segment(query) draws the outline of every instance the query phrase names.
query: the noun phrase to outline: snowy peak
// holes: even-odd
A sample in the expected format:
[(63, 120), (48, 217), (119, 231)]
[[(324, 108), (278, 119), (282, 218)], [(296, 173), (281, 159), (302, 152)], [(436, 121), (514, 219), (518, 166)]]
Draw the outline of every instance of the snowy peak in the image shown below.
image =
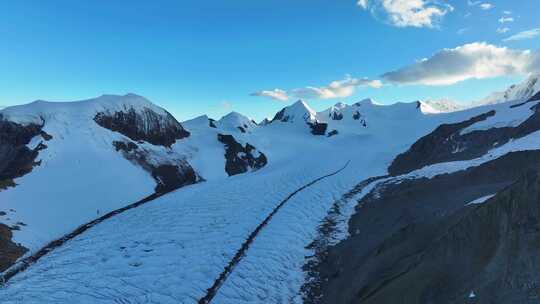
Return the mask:
[(237, 112), (234, 111), (222, 117), (217, 123), (217, 127), (227, 130), (236, 130), (245, 133), (252, 130), (257, 127), (257, 124), (251, 119)]
[(272, 120), (272, 122), (278, 121), (282, 122), (295, 123), (312, 123), (316, 122), (316, 112), (312, 109), (309, 106), (304, 100), (299, 100), (290, 106), (284, 108), (276, 114)]
[(540, 92), (540, 74), (531, 74), (525, 81), (520, 84), (510, 86), (506, 91), (502, 92), (496, 92), (483, 99), (478, 102), (478, 106), (479, 105), (495, 104), (510, 101), (525, 101), (531, 98)]
[(464, 107), (451, 100), (447, 99), (441, 99), (437, 100), (429, 100), (419, 101), (422, 113), (429, 114), (444, 113), (448, 113), (458, 111), (464, 109)]
[(152, 103), (144, 97), (130, 93), (125, 95), (103, 95), (99, 97), (80, 101), (60, 102), (55, 102), (39, 100), (26, 104), (6, 108), (0, 111), (6, 119), (23, 124), (36, 123), (44, 120), (48, 120), (57, 118), (63, 120), (69, 117), (88, 118), (93, 118), (97, 113), (104, 112), (114, 113), (115, 112), (126, 112), (131, 109), (138, 112), (149, 110), (159, 115), (167, 116), (168, 112)]
[(50, 124), (67, 126), (67, 130), (74, 125), (85, 126), (92, 129), (97, 124), (102, 127), (122, 134), (136, 141), (142, 140), (153, 144), (169, 146), (179, 139), (189, 136), (182, 126), (170, 113), (141, 96), (131, 93), (124, 95), (104, 95), (92, 99), (70, 102), (52, 102), (40, 100), (24, 105), (10, 107), (0, 111), (3, 119), (24, 125), (36, 124), (46, 126)]

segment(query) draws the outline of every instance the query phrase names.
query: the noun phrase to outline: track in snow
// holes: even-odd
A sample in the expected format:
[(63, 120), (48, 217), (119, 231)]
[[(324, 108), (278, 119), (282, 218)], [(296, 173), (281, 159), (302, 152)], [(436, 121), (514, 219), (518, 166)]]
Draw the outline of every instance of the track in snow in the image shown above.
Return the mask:
[(276, 206), (273, 210), (250, 234), (231, 260), (211, 286), (206, 293), (198, 302), (200, 304), (206, 304), (210, 303), (217, 293), (220, 288), (235, 268), (245, 255), (251, 245), (258, 235), (271, 220), (276, 213), (294, 196), (298, 193), (322, 180), (338, 174), (342, 171), (349, 165), (350, 161), (347, 161), (343, 167), (329, 174), (317, 178), (296, 190), (290, 194)]
[(167, 193), (154, 193), (136, 202), (121, 208), (112, 211), (98, 218), (80, 226), (70, 233), (49, 243), (38, 251), (31, 255), (23, 259), (0, 275), (0, 286), (5, 284), (16, 275), (24, 271), (38, 260), (52, 251), (64, 245), (67, 241), (71, 240), (80, 235), (89, 229), (106, 220), (127, 211), (141, 206), (160, 197)]

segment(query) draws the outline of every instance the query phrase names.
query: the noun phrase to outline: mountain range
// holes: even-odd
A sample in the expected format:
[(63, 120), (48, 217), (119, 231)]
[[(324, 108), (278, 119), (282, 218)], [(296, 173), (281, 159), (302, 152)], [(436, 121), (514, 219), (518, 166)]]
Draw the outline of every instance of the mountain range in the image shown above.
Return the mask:
[(102, 96), (77, 102), (37, 102), (0, 109), (0, 269), (4, 283), (0, 295), (5, 303), (533, 303), (540, 298), (540, 200), (540, 76), (533, 75), (521, 84), (491, 95), (472, 107), (465, 108), (443, 100), (382, 105), (369, 98), (350, 105), (341, 102), (319, 113), (301, 99), (259, 123), (235, 111), (217, 120), (204, 115), (181, 123), (164, 109), (135, 94)]

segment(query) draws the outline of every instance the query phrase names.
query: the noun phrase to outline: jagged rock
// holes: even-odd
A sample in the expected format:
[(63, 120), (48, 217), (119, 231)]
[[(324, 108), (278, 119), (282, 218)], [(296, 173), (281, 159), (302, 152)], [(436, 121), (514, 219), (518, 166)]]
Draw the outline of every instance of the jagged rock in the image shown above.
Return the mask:
[(191, 166), (187, 165), (187, 163), (180, 163), (182, 164), (173, 165), (167, 164), (154, 167), (152, 171), (152, 175), (157, 182), (156, 193), (166, 193), (175, 190), (184, 186), (196, 183), (198, 179), (197, 175)]
[(459, 123), (441, 125), (429, 134), (421, 138), (410, 147), (408, 151), (397, 156), (388, 169), (390, 174), (395, 175), (403, 174), (424, 167), (424, 166), (441, 162), (472, 159), (485, 154), (488, 150), (506, 143), (512, 138), (519, 138), (540, 129), (540, 113), (535, 109), (535, 113), (528, 119), (517, 127), (511, 127), (493, 128), (486, 130), (476, 130), (461, 135), (461, 131), (474, 124), (495, 115), (495, 111), (490, 111)]
[(186, 161), (178, 160), (173, 163), (156, 164), (148, 160), (151, 158), (150, 152), (144, 150), (134, 143), (128, 142), (114, 141), (113, 144), (116, 150), (121, 152), (125, 158), (138, 165), (150, 173), (156, 182), (155, 193), (166, 193), (184, 186), (196, 183), (201, 179)]
[(133, 140), (138, 141), (143, 140), (155, 145), (170, 146), (177, 140), (187, 137), (190, 135), (174, 117), (166, 111), (166, 115), (161, 115), (148, 108), (138, 111), (132, 108), (126, 111), (106, 112), (98, 112), (94, 118), (94, 121), (101, 126), (110, 130), (118, 132), (128, 137)]
[(41, 130), (43, 126), (35, 124), (21, 125), (10, 121), (4, 120), (0, 113), (0, 189), (4, 189), (11, 186), (15, 186), (13, 179), (20, 177), (31, 172), (34, 166), (40, 164), (34, 161), (38, 155), (38, 152), (47, 147), (43, 144), (39, 144), (36, 148), (31, 149), (26, 146), (30, 141), (34, 137), (41, 134), (44, 139), (53, 138)]
[(343, 118), (343, 114), (338, 112), (332, 112), (331, 117), (332, 120), (342, 120)]
[(329, 132), (327, 136), (330, 137), (337, 135), (338, 135), (338, 131), (336, 130), (331, 130), (333, 131)]
[(236, 141), (232, 135), (228, 135), (218, 134), (218, 140), (224, 144), (226, 149), (225, 154), (226, 162), (225, 169), (228, 175), (231, 176), (244, 173), (250, 170), (256, 170), (264, 167), (267, 163), (267, 159), (265, 155), (257, 150), (257, 149), (248, 143), (244, 146)]
[(0, 223), (0, 272), (3, 272), (17, 261), (17, 259), (24, 255), (28, 250), (28, 249), (21, 246), (17, 244), (12, 241), (12, 233), (11, 228), (5, 225)]
[(315, 123), (308, 123), (311, 129), (311, 133), (314, 135), (325, 135), (328, 125), (327, 123), (313, 122)]

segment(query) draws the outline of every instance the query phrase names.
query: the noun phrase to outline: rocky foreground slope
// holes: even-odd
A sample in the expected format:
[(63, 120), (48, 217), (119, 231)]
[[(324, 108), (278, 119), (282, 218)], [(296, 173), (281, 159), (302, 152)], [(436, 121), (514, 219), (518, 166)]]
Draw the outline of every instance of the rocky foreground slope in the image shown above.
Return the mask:
[(395, 159), (389, 167), (390, 176), (383, 180), (375, 182), (372, 189), (358, 201), (355, 214), (350, 218), (348, 226), (349, 236), (339, 243), (319, 252), (317, 262), (310, 269), (314, 278), (305, 286), (307, 303), (536, 303), (540, 298), (538, 283), (540, 225), (539, 211), (540, 203), (540, 155), (534, 146), (540, 141), (537, 104), (540, 100), (533, 96), (526, 100), (521, 100), (486, 108), (484, 113), (458, 123), (444, 124), (420, 139)]

